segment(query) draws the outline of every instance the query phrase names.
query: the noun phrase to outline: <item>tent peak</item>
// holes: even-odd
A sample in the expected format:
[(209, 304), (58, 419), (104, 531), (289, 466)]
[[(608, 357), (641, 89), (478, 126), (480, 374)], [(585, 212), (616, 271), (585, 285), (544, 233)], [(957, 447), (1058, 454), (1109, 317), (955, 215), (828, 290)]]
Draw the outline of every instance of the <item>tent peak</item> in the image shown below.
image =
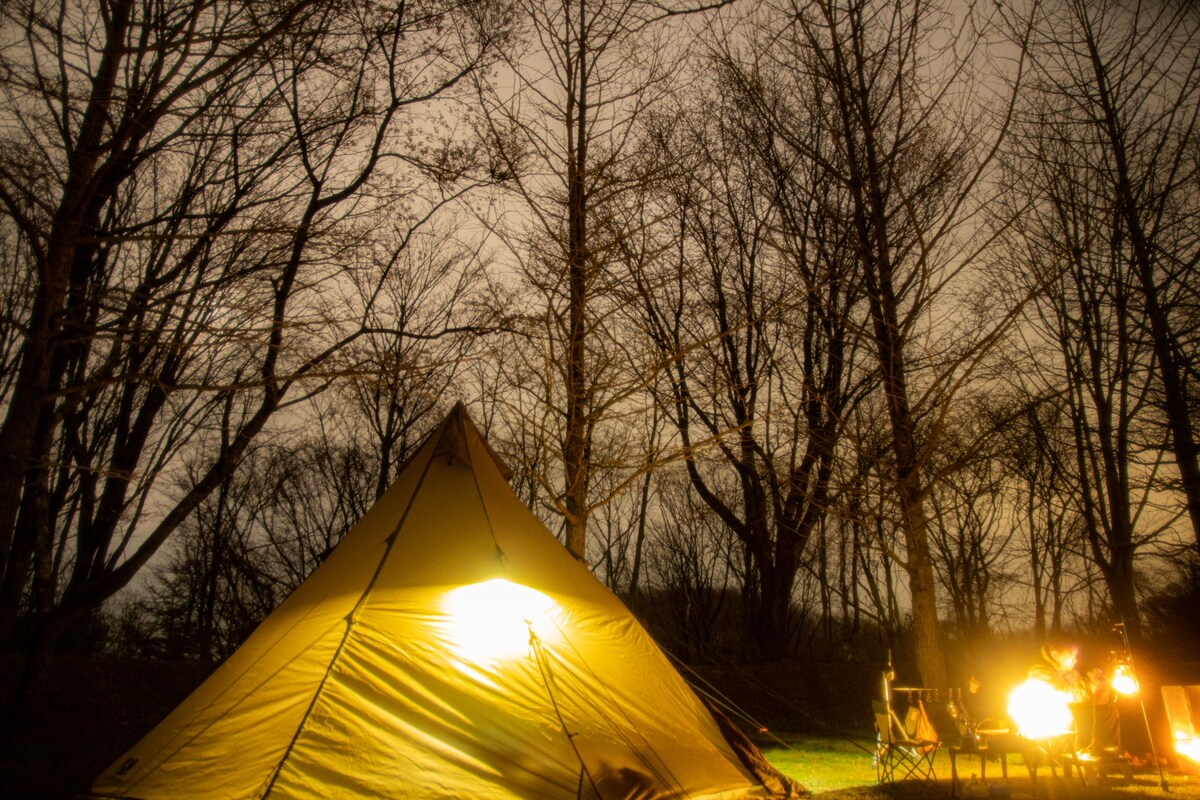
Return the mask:
[(472, 460), (470, 442), (477, 440), (507, 482), (513, 475), (501, 456), (491, 447), (470, 416), (464, 401), (458, 400), (436, 431), (431, 436), (436, 439), (434, 457), (443, 456), (458, 460), (472, 467), (476, 466)]

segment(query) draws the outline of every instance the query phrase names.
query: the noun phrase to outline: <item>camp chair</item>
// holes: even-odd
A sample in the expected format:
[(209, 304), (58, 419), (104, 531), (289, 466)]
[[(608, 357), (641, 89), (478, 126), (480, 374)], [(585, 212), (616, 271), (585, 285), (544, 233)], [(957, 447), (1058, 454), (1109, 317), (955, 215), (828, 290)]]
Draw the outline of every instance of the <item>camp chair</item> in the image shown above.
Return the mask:
[(919, 701), (908, 706), (903, 723), (888, 701), (876, 699), (873, 703), (876, 725), (876, 743), (875, 762), (878, 783), (891, 783), (913, 779), (920, 780), (931, 784), (935, 783), (934, 760), (940, 742), (925, 711), (923, 702)]

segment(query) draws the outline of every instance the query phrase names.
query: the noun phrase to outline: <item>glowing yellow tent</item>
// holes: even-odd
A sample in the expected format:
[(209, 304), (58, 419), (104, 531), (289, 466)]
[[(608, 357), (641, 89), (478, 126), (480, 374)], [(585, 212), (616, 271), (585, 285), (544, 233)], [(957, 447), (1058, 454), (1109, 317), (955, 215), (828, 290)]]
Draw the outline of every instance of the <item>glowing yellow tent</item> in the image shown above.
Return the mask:
[(789, 792), (787, 780), (745, 767), (754, 754), (739, 759), (711, 715), (624, 606), (582, 566), (511, 492), (502, 466), (459, 404), (419, 450), (391, 486), (327, 559), (216, 672), (150, 733), (93, 782), (93, 798), (231, 799), (250, 798), (724, 798), (770, 796), (766, 785)]

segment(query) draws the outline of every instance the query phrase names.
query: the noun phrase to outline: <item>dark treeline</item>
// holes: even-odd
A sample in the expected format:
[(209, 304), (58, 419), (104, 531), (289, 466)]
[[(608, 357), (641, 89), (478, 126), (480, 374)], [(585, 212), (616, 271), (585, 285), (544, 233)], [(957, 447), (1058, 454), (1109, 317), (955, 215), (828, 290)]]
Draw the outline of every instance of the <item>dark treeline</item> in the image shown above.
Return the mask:
[(1198, 593), (1200, 346), (1200, 14), (1176, 0), (1032, 0), (1016, 5), (860, 0), (666, 3), (637, 0), (425, 0), (388, 6), (366, 0), (7, 2), (0, 18), (0, 648), (28, 653), (28, 678), (57, 650), (220, 660), (321, 561), (455, 400), (463, 399), (514, 470), (515, 490), (685, 661), (882, 657), (889, 648), (913, 660), (929, 686), (1007, 636), (1103, 635), (1121, 620), (1135, 643), (1173, 659), (1200, 659), (1198, 637), (1179, 621)]

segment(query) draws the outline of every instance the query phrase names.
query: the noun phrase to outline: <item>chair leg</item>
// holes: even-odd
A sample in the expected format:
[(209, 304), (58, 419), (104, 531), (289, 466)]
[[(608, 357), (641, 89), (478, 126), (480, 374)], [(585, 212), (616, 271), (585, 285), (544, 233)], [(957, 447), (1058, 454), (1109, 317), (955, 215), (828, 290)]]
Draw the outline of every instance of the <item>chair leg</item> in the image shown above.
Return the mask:
[(936, 782), (934, 763), (936, 749), (926, 750), (920, 747), (885, 744), (878, 744), (875, 756), (877, 783), (895, 783), (917, 778), (931, 784)]

